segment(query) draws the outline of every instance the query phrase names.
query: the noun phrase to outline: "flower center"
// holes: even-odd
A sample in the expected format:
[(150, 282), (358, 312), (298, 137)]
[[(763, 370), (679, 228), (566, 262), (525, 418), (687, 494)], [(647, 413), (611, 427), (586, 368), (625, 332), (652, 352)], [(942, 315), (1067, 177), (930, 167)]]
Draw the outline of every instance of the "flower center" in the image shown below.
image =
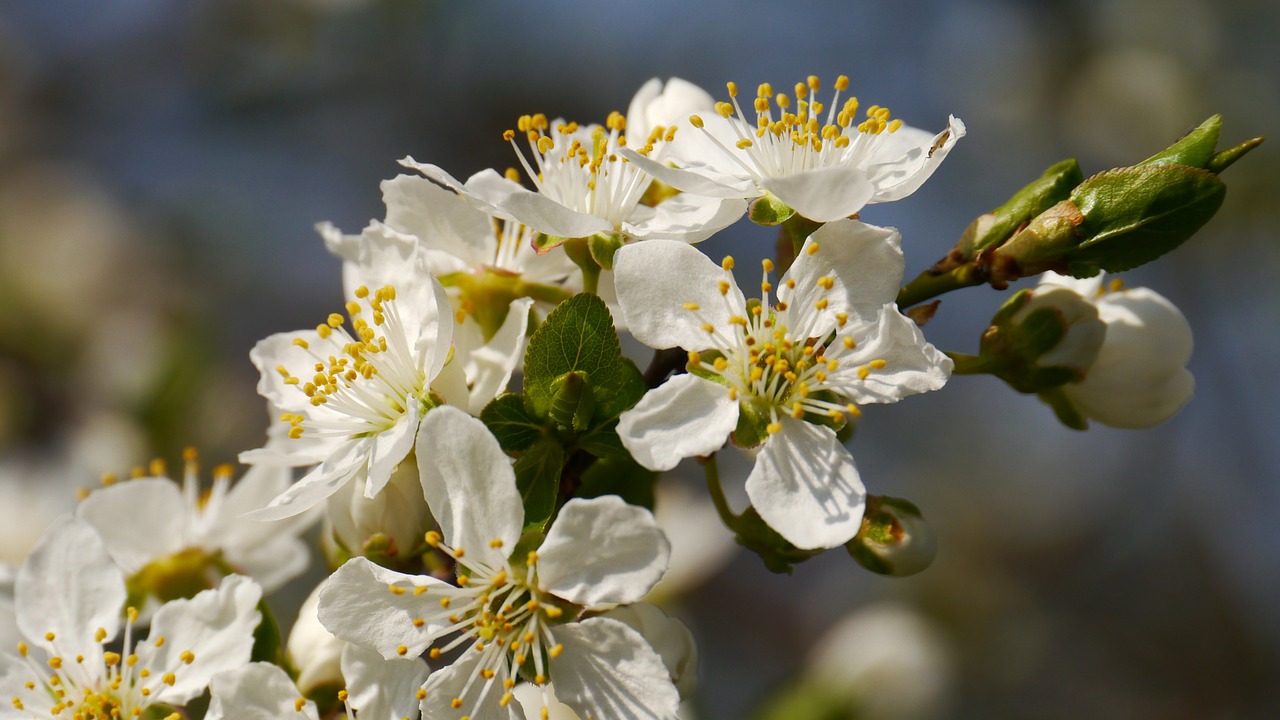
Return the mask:
[[(829, 295), (837, 284), (831, 276), (817, 277), (812, 288), (801, 288), (793, 278), (783, 280), (788, 297), (799, 306), (780, 298), (771, 305), (773, 261), (762, 260), (761, 297), (747, 303), (747, 316), (729, 315), (727, 326), (718, 327), (706, 319), (697, 303), (684, 303), (683, 308), (693, 314), (712, 342), (713, 350), (708, 353), (692, 351), (687, 354), (689, 371), (718, 378), (730, 388), (730, 398), (752, 404), (752, 411), (763, 410), (768, 419), (766, 433), (780, 432), (779, 413), (815, 422), (845, 422), (846, 416), (859, 417), (862, 410), (841, 391), (851, 379), (866, 380), (872, 371), (885, 369), (887, 362), (880, 358), (858, 365), (849, 361), (858, 344), (847, 330), (849, 315), (831, 310)], [(727, 298), (732, 283), (733, 257), (726, 257), (721, 264), (727, 277), (719, 282), (720, 295)], [(804, 251), (812, 255), (821, 250), (817, 242), (810, 242)], [(835, 319), (833, 330), (830, 323), (821, 322), (825, 313)]]
[[(151, 696), (166, 686), (174, 685), (182, 666), (194, 663), (195, 655), (188, 649), (178, 655), (178, 666), (170, 670), (154, 670), (142, 665), (138, 654), (131, 652), (126, 656), (103, 649), (96, 660), (77, 655), (73, 659), (56, 654), (47, 659), (47, 669), (31, 659), (27, 643), (20, 642), (17, 647), (20, 657), (40, 680), (25, 682), (25, 694), (10, 698), (14, 709), (47, 714), (52, 717), (68, 717), (77, 720), (114, 720), (140, 717), (152, 703)], [(138, 616), (136, 608), (128, 608), (123, 648), (127, 652), (131, 650), (132, 627)], [(107, 631), (100, 627), (95, 634), (95, 641), (101, 644), (109, 640)], [(158, 648), (165, 644), (166, 638), (160, 636), (147, 642)], [(47, 641), (57, 647), (57, 636), (51, 632), (44, 635)], [(179, 720), (180, 714), (168, 715), (164, 720)]]
[[(715, 111), (724, 119), (739, 118), (730, 124), (738, 138), (732, 150), (705, 130), (702, 118), (696, 115), (690, 118), (692, 124), (702, 130), (727, 155), (757, 180), (772, 177), (783, 177), (810, 170), (828, 167), (858, 165), (869, 158), (885, 132), (894, 133), (902, 126), (901, 120), (890, 119), (890, 109), (876, 105), (866, 108), (866, 120), (854, 125), (860, 102), (853, 96), (840, 103), (840, 94), (848, 89), (848, 76), (839, 76), (835, 83), (835, 93), (828, 107), (813, 97), (820, 88), (820, 78), (810, 75), (805, 83), (796, 83), (794, 90), (795, 99), (784, 93), (775, 94), (770, 83), (759, 84), (754, 105), (755, 119), (752, 123), (737, 100), (738, 88), (732, 81), (726, 85), (732, 102), (718, 102)], [(825, 122), (819, 120), (826, 110)]]
[[(626, 120), (619, 112), (611, 112), (604, 126), (581, 127), (576, 122), (560, 123), (552, 132), (545, 114), (519, 117), (516, 130), (507, 130), (503, 136), (515, 149), (521, 165), (540, 193), (574, 211), (603, 218), (617, 227), (631, 215), (651, 181), (650, 177), (618, 154), (618, 149), (627, 145), (625, 134)], [(643, 155), (653, 150), (654, 144), (672, 140), (675, 129), (656, 128), (641, 151)], [(515, 141), (517, 131), (527, 137), (532, 164)], [(513, 168), (507, 171), (508, 178), (518, 183), (520, 174)]]
[[(306, 395), (313, 406), (324, 406), (336, 412), (312, 419), (301, 413), (284, 413), (281, 419), (292, 424), (288, 436), (299, 439), (306, 431), (321, 436), (351, 436), (376, 433), (390, 428), (406, 411), (409, 402), (415, 401), (422, 392), (426, 377), (418, 365), (404, 324), (396, 308), (395, 287), (387, 285), (372, 293), (363, 285), (355, 291), (355, 299), (345, 305), (354, 334), (346, 331), (344, 317), (338, 313), (330, 313), (326, 323), (317, 326), (318, 339), (312, 342), (296, 337), (293, 344), (307, 351), (315, 361), (311, 368), (276, 367), (286, 382)], [(373, 323), (365, 319), (366, 309)]]

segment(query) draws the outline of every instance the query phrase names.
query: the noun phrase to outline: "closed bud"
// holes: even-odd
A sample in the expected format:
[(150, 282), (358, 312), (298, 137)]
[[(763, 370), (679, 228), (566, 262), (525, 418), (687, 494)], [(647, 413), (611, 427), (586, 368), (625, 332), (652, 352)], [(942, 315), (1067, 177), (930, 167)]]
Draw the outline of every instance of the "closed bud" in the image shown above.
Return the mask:
[(341, 654), (347, 643), (334, 636), (320, 624), (317, 614), (319, 596), (321, 587), (317, 587), (304, 602), (286, 643), (286, 654), (289, 662), (297, 673), (296, 683), (301, 693), (308, 698), (325, 698), (333, 695), (344, 686), (340, 663)]
[(937, 554), (937, 537), (917, 506), (907, 500), (885, 496), (868, 496), (866, 502), (866, 509), (859, 533), (845, 545), (850, 555), (867, 569), (880, 574), (903, 577), (913, 575), (927, 569)]
[(1026, 289), (1015, 294), (999, 311), (982, 337), (979, 360), (985, 371), (998, 376), (1019, 392), (1034, 393), (1081, 380), (1098, 356), (1107, 328), (1100, 319), (1096, 306), (1068, 287), (1042, 286), (1034, 290)]
[(581, 371), (571, 371), (557, 378), (553, 384), (553, 394), (549, 416), (560, 428), (580, 432), (588, 429), (595, 407), (594, 393), (588, 373)]
[(327, 518), (330, 529), (325, 538), (339, 547), (328, 549), (335, 566), (353, 555), (363, 555), (382, 565), (392, 567), (411, 567), (410, 563), (416, 559), (410, 554), (420, 544), (424, 532), (433, 527), (433, 520), (422, 493), (415, 456), (411, 453), (393, 472), (386, 486), (373, 498), (365, 498), (365, 479), (349, 482), (329, 499)]
[(991, 212), (978, 217), (967, 228), (952, 253), (942, 264), (950, 265), (970, 260), (983, 250), (1001, 245), (1031, 220), (1059, 202), (1068, 198), (1072, 190), (1084, 180), (1077, 160), (1068, 159), (1051, 166), (1040, 177), (1017, 192), (1005, 203)]

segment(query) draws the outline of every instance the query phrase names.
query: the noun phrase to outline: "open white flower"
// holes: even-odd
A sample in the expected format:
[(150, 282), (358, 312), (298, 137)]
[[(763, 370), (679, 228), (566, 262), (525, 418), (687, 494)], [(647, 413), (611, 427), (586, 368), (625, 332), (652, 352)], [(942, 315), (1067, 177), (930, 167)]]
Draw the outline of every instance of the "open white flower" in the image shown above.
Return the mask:
[(773, 302), (772, 262), (765, 260), (760, 301), (748, 303), (734, 280), (732, 257), (718, 266), (695, 249), (681, 244), (655, 241), (622, 248), (614, 260), (619, 300), (628, 326), (639, 341), (655, 348), (682, 347), (689, 351), (689, 374), (675, 375), (620, 417), (617, 433), (638, 462), (653, 470), (671, 470), (681, 459), (716, 452), (733, 432), (739, 445), (763, 444), (745, 487), (760, 516), (792, 544), (805, 549), (832, 547), (853, 538), (861, 522), (865, 492), (849, 452), (840, 444), (833, 427), (860, 416), (859, 404), (893, 402), (911, 394), (937, 389), (947, 381), (953, 363), (925, 341), (915, 324), (899, 312), (894, 302), (904, 271), (898, 231), (846, 220), (827, 224), (808, 238), (790, 270), (779, 280)]
[[(217, 589), (201, 592), (191, 599), (168, 602), (154, 615), (147, 640), (134, 638), (135, 610), (124, 611), (126, 593), (123, 573), (111, 560), (95, 530), (82, 520), (68, 518), (55, 524), (21, 568), (16, 585), (17, 622), (26, 640), (18, 645), (18, 655), (0, 654), (0, 694), (11, 699), (10, 708), (0, 712), (4, 717), (41, 718), (73, 717), (94, 718), (137, 717), (153, 706), (181, 706), (203, 693), (214, 674), (246, 664), (253, 645), (253, 631), (261, 619), (257, 607), (262, 591), (251, 579), (236, 575), (225, 578)], [(122, 614), (126, 619), (120, 652), (106, 649), (120, 632)]]
[(249, 469), (238, 482), (232, 483), (233, 468), (224, 465), (214, 470), (212, 487), (202, 494), (194, 451), (188, 451), (181, 485), (167, 477), (147, 477), (118, 482), (91, 493), (76, 509), (76, 515), (96, 528), (114, 562), (145, 591), (164, 591), (156, 598), (162, 601), (214, 586), (226, 573), (248, 574), (269, 593), (305, 571), (310, 559), (308, 547), (297, 537), (315, 521), (314, 515), (299, 515), (287, 521), (267, 523), (242, 518), (243, 514), (261, 507), (288, 487), (292, 478), (287, 468), (264, 466)]
[[(521, 116), (515, 129), (503, 134), (513, 146), (522, 169), (536, 188), (533, 192), (519, 184), (519, 172), (513, 169), (504, 176), (489, 168), (461, 183), (439, 167), (405, 158), (401, 163), (454, 190), (491, 215), (516, 220), (543, 234), (565, 238), (579, 238), (601, 233), (617, 233), (632, 239), (668, 238), (696, 244), (735, 222), (747, 208), (739, 197), (680, 194), (651, 207), (640, 202), (654, 177), (627, 158), (635, 154), (661, 159), (667, 145), (676, 139), (675, 111), (687, 117), (689, 112), (711, 109), (709, 97), (687, 82), (674, 80), (663, 87), (659, 80), (650, 80), (632, 100), (629, 111), (640, 117), (628, 136), (628, 119), (618, 112), (611, 113), (604, 126), (550, 120), (543, 114)], [(517, 143), (518, 136), (528, 140), (527, 156)], [(622, 151), (630, 146), (626, 158)]]
[(356, 557), (333, 574), (321, 594), (320, 619), (337, 637), (378, 650), (386, 658), (413, 657), (429, 650), (433, 659), (459, 649), (462, 653), (452, 664), (431, 674), (424, 687), (423, 716), (479, 719), (506, 718), (513, 690), (521, 675), (540, 686), (554, 680), (560, 699), (585, 718), (670, 718), (680, 700), (664, 662), (641, 635), (623, 622), (605, 617), (580, 618), (582, 613), (634, 602), (643, 597), (664, 572), (670, 549), (649, 512), (611, 496), (566, 502), (540, 544), (521, 542), (525, 514), (510, 461), (481, 422), (451, 407), (434, 409), (423, 423), (421, 443), (438, 457), (437, 463), (421, 463), (425, 495), (441, 525), (443, 537), (431, 532), (427, 541), (458, 562), (458, 587), (427, 577), (396, 573)]
[(1096, 357), (1081, 382), (1064, 385), (1061, 389), (1077, 410), (1089, 418), (1113, 427), (1130, 428), (1150, 427), (1169, 419), (1189, 401), (1194, 391), (1194, 379), (1187, 367), (1193, 345), (1191, 329), (1185, 317), (1169, 300), (1149, 288), (1124, 289), (1117, 280), (1105, 286), (1103, 274), (1083, 281), (1049, 272), (1043, 276), (1039, 288), (1068, 288), (1096, 306), (1099, 319), (1106, 325), (1106, 333)]
[(795, 99), (783, 93), (775, 94), (770, 84), (760, 84), (750, 114), (739, 105), (737, 85), (727, 84), (731, 102), (716, 103), (715, 115), (690, 117), (702, 142), (693, 144), (684, 136), (678, 151), (656, 160), (624, 147), (619, 153), (659, 180), (683, 191), (718, 197), (755, 198), (770, 193), (804, 217), (821, 223), (851, 216), (867, 204), (897, 200), (911, 194), (931, 175), (958, 139), (965, 135), (965, 125), (953, 115), (946, 129), (937, 135), (904, 125), (891, 117), (889, 109), (875, 105), (866, 109), (866, 119), (857, 123), (858, 99), (850, 97), (841, 103), (840, 94), (848, 89), (848, 78), (840, 75), (835, 84), (836, 92), (828, 106), (813, 97), (820, 88), (819, 78), (812, 76), (795, 86)]

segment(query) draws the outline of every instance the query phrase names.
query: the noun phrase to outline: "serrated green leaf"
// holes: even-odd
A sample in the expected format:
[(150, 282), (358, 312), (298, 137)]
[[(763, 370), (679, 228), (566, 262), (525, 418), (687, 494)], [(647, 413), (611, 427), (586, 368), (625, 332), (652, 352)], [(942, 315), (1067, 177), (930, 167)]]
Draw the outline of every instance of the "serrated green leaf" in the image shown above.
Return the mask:
[(525, 511), (525, 530), (542, 530), (553, 513), (558, 495), (564, 460), (564, 449), (557, 440), (551, 437), (544, 437), (527, 448), (514, 465), (517, 487), (522, 497)]
[(1146, 166), (1162, 164), (1178, 164), (1201, 168), (1205, 168), (1214, 155), (1216, 146), (1220, 135), (1222, 116), (1213, 115), (1167, 148), (1138, 164), (1140, 166)]
[(617, 402), (610, 399), (619, 393), (628, 379), (624, 377), (624, 364), (618, 339), (611, 316), (603, 300), (593, 294), (583, 293), (566, 300), (551, 313), (530, 339), (525, 361), (525, 390), (527, 407), (538, 417), (547, 417), (555, 392), (554, 381), (567, 373), (577, 371), (589, 375), (598, 406), (613, 407)]
[(635, 462), (628, 454), (600, 459), (591, 465), (583, 475), (577, 496), (584, 498), (592, 498), (607, 495), (617, 495), (630, 504), (641, 506), (652, 510), (654, 505), (654, 487), (659, 473), (647, 469)]
[(600, 424), (576, 440), (574, 447), (589, 453), (599, 458), (622, 456), (630, 457), (630, 453), (623, 445), (616, 431), (617, 419), (613, 418)]
[(516, 393), (504, 393), (493, 400), (482, 410), (480, 418), (497, 439), (504, 451), (516, 453), (524, 451), (546, 434), (546, 429), (541, 421), (526, 412), (523, 396)]
[(630, 358), (620, 357), (620, 378), (614, 389), (608, 396), (602, 396), (601, 392), (596, 392), (596, 419), (601, 420), (607, 420), (615, 417), (636, 404), (648, 390), (643, 374)]

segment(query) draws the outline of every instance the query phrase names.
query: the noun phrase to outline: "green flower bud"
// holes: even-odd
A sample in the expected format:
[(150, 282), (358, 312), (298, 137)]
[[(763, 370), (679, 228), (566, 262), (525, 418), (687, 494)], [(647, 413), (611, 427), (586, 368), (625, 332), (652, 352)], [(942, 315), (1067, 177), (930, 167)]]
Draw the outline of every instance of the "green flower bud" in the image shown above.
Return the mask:
[(1001, 245), (1029, 221), (1059, 202), (1068, 198), (1072, 190), (1084, 180), (1077, 160), (1067, 159), (1048, 168), (1041, 177), (1022, 188), (1005, 203), (991, 212), (978, 217), (969, 226), (947, 260), (963, 262), (972, 259), (982, 250)]
[(927, 569), (937, 554), (937, 537), (916, 506), (907, 500), (885, 496), (868, 496), (861, 529), (845, 546), (850, 555), (866, 568), (876, 573), (901, 577), (913, 575)]

